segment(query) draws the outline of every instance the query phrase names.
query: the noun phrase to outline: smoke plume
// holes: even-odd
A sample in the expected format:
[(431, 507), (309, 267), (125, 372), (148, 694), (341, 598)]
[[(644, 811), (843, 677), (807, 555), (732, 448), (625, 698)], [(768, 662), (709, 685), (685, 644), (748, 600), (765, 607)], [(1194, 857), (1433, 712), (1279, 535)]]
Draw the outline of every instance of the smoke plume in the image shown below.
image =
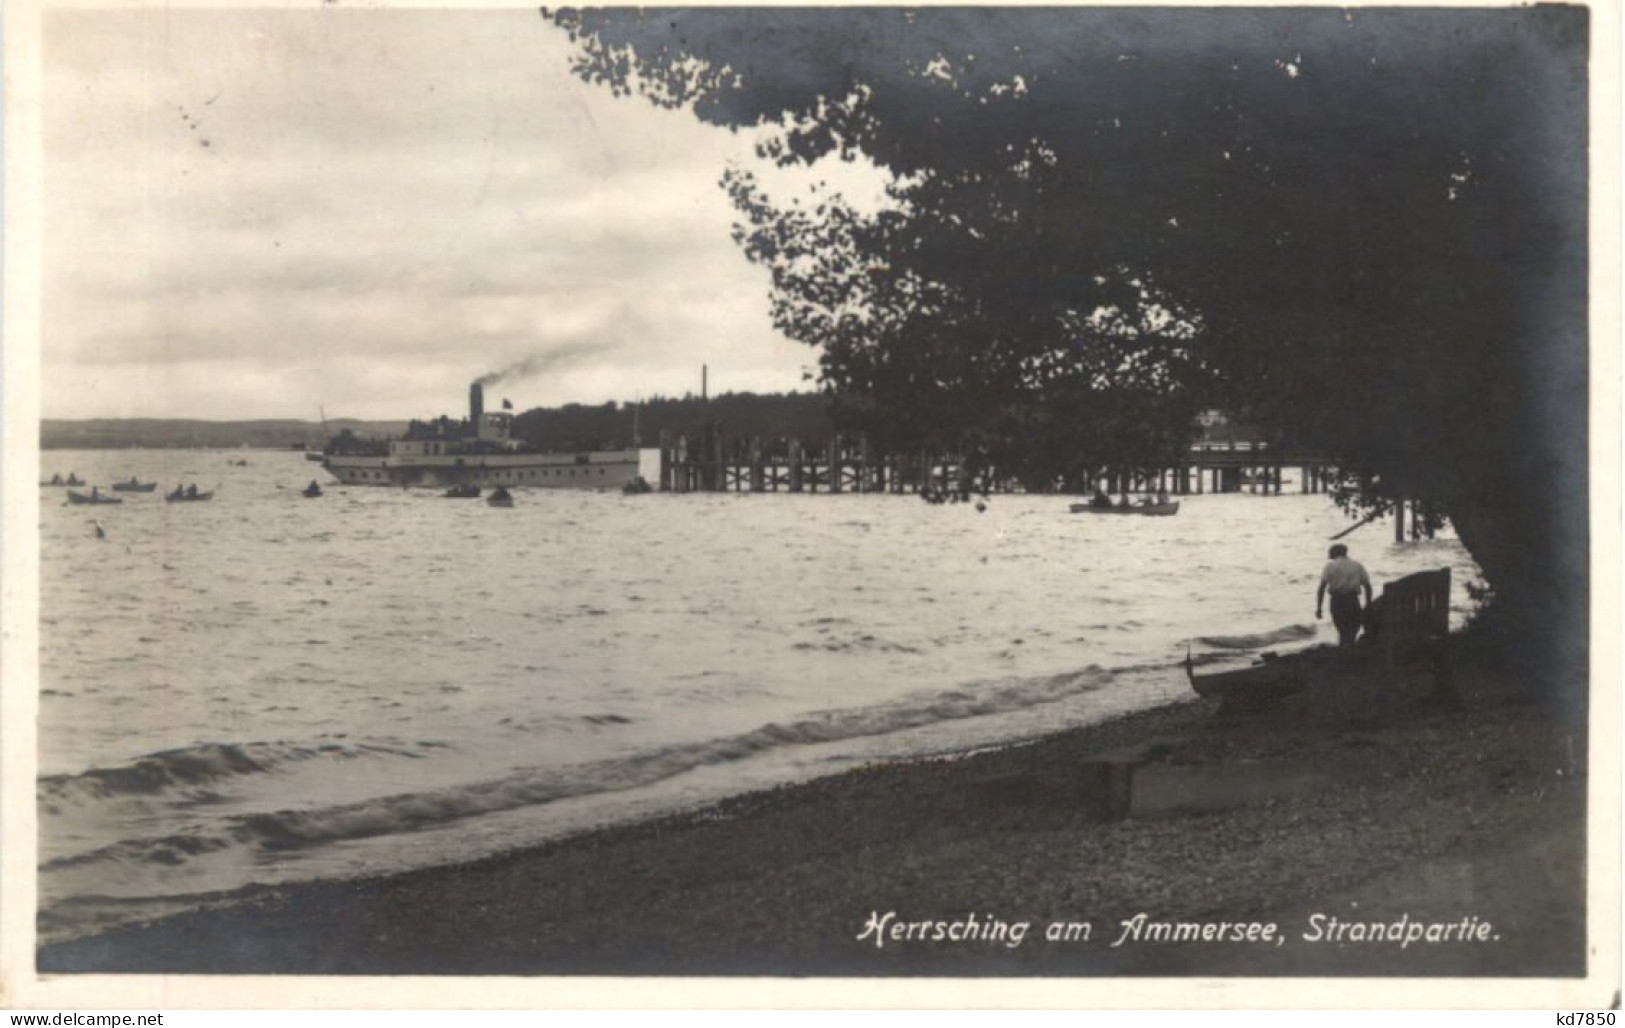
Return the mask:
[(529, 377), (564, 366), (572, 365), (590, 357), (602, 357), (605, 351), (604, 345), (582, 341), (564, 345), (546, 352), (525, 356), (502, 368), (482, 375), (475, 380), (476, 384), (486, 388), (508, 379)]

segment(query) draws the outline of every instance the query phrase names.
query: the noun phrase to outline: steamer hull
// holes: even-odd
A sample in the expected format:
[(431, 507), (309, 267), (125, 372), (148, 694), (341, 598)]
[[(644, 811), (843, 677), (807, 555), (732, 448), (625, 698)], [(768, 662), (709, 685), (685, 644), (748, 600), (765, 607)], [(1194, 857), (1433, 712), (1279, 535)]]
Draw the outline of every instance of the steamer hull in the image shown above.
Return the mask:
[(639, 476), (639, 453), (637, 449), (575, 453), (400, 453), (394, 447), (388, 456), (351, 456), (329, 455), (323, 463), (326, 470), (344, 485), (444, 488), (455, 486), (598, 489), (623, 489)]

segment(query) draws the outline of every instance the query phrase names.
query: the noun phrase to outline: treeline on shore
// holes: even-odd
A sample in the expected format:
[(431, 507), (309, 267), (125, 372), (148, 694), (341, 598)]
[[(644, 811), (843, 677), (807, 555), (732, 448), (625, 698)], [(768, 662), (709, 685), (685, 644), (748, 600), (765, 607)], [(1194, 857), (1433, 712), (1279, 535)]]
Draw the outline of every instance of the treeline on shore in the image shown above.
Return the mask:
[(832, 433), (828, 397), (819, 393), (724, 393), (706, 400), (691, 395), (678, 398), (655, 397), (637, 404), (608, 403), (595, 406), (568, 404), (559, 408), (534, 408), (517, 415), (513, 433), (528, 441), (560, 449), (626, 448), (637, 442), (644, 447), (657, 446), (663, 429), (675, 435), (706, 421), (720, 422), (730, 437), (796, 438), (820, 446)]
[[(648, 448), (657, 445), (661, 431), (682, 432), (703, 421), (721, 421), (731, 436), (794, 437), (819, 446), (832, 433), (827, 397), (819, 393), (726, 393), (705, 400), (693, 395), (675, 398), (655, 397), (637, 404), (612, 402), (596, 405), (570, 404), (529, 409), (515, 417), (515, 436), (560, 450), (631, 447), (635, 439)], [(190, 419), (103, 419), (81, 420), (46, 419), (40, 424), (42, 449), (199, 448), (262, 448), (323, 447), (331, 437), (346, 431), (360, 439), (379, 439), (404, 433), (408, 422), (333, 419), (323, 422), (288, 419), (213, 421)]]

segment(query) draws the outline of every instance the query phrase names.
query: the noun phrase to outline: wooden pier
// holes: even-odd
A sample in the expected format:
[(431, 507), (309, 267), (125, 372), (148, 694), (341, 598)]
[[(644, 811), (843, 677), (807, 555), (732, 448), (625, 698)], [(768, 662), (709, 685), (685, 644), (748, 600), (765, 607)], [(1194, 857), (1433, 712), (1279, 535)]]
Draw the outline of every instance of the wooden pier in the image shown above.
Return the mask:
[[(878, 453), (862, 433), (835, 433), (821, 445), (807, 445), (795, 438), (727, 437), (714, 422), (680, 433), (661, 433), (659, 489), (666, 492), (805, 493), (997, 493), (1022, 491), (1015, 482), (995, 475), (967, 482), (961, 456), (924, 450), (907, 453)], [(1337, 473), (1327, 457), (1257, 444), (1237, 443), (1193, 448), (1187, 461), (1149, 473), (1101, 472), (1092, 484), (1110, 495), (1166, 492), (1172, 496), (1208, 493), (1282, 494), (1285, 468), (1296, 468), (1298, 493), (1324, 493)]]

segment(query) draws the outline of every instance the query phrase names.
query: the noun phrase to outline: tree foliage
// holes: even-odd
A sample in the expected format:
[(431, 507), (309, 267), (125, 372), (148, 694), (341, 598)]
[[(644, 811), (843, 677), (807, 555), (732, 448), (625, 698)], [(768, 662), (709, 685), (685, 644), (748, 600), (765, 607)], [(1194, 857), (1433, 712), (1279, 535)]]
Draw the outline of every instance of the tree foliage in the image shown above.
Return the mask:
[(1288, 442), (1329, 451), (1348, 469), (1351, 505), (1420, 498), (1449, 513), (1500, 595), (1571, 619), (1583, 612), (1585, 579), (1586, 11), (1544, 4), (1516, 9), (1062, 9), (1048, 8), (591, 10), (549, 13), (577, 44), (581, 76), (758, 137), (763, 166), (868, 160), (890, 172), (889, 203), (864, 212), (832, 186), (805, 199), (775, 197), (756, 167), (730, 168), (723, 180), (741, 214), (739, 244), (772, 274), (775, 321), (788, 335), (819, 347), (823, 384), (884, 438), (956, 442), (1033, 481), (1054, 481), (1099, 464), (1156, 462), (1177, 451), (1195, 406), (1216, 400)]

